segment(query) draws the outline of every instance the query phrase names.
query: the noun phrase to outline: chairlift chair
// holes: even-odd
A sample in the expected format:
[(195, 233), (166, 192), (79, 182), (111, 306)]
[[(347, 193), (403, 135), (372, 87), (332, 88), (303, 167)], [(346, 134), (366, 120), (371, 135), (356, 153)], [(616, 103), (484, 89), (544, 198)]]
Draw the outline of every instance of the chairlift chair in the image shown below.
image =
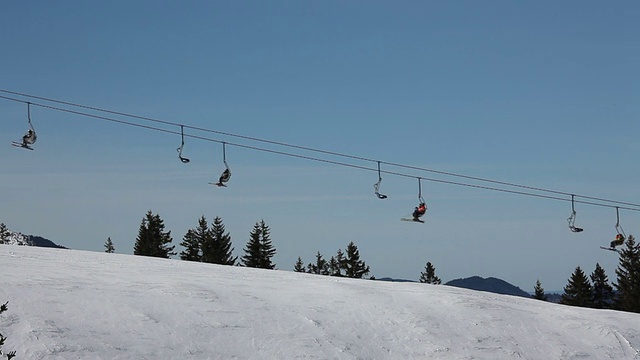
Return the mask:
[(27, 102), (28, 112), (28, 120), (29, 128), (26, 133), (22, 138), (22, 141), (18, 142), (16, 141), (12, 141), (12, 145), (18, 147), (31, 150), (35, 150), (29, 145), (33, 145), (37, 140), (37, 136), (30, 117), (30, 104), (31, 103)]

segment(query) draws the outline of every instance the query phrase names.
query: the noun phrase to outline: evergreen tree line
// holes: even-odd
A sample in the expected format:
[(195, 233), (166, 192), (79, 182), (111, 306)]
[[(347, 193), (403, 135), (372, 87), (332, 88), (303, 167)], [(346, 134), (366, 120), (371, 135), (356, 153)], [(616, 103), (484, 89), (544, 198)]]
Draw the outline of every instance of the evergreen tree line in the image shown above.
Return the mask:
[[(185, 248), (179, 255), (181, 260), (203, 262), (224, 265), (242, 265), (248, 267), (275, 269), (276, 265), (271, 261), (276, 251), (270, 238), (270, 229), (263, 219), (255, 224), (244, 250), (244, 254), (238, 262), (238, 257), (234, 257), (231, 236), (226, 230), (221, 218), (216, 216), (210, 225), (205, 217), (201, 216), (196, 227), (188, 230), (179, 244)], [(165, 231), (164, 221), (156, 214), (149, 210), (141, 222), (134, 247), (134, 255), (168, 258), (177, 254), (174, 250), (173, 239), (170, 231)], [(115, 249), (110, 237), (105, 244), (106, 252), (113, 252)]]
[[(254, 225), (241, 257), (233, 256), (234, 249), (231, 236), (226, 230), (221, 218), (216, 216), (210, 225), (205, 217), (201, 216), (196, 227), (188, 230), (179, 244), (185, 248), (179, 255), (181, 260), (203, 262), (224, 265), (237, 265), (256, 268), (275, 269), (277, 265), (271, 260), (277, 252), (271, 240), (271, 230), (263, 219)], [(368, 274), (370, 269), (364, 261), (360, 260), (359, 250), (352, 241), (346, 248), (346, 253), (339, 249), (337, 255), (327, 262), (318, 251), (315, 264), (310, 263), (305, 267), (299, 257), (294, 271), (346, 277), (361, 278)], [(142, 220), (134, 247), (134, 255), (169, 258), (175, 254), (171, 232), (165, 230), (164, 222), (158, 214), (148, 211)], [(105, 244), (105, 252), (115, 252), (115, 247), (109, 237)]]
[[(612, 309), (640, 313), (640, 244), (635, 243), (635, 239), (631, 234), (625, 242), (625, 246), (620, 250), (619, 263), (615, 271), (616, 275), (616, 282), (611, 285), (604, 269), (597, 262), (595, 269), (588, 278), (580, 266), (576, 267), (568, 281), (561, 296), (560, 303), (565, 305), (604, 309)], [(534, 298), (546, 301), (547, 297), (539, 279), (534, 288)]]
[(338, 249), (337, 254), (333, 256), (327, 261), (318, 250), (315, 263), (308, 263), (305, 267), (300, 255), (294, 266), (294, 272), (304, 272), (312, 274), (343, 277), (354, 278), (362, 278), (370, 272), (370, 267), (364, 261), (360, 260), (360, 255), (357, 246), (351, 241), (347, 246), (345, 254), (342, 249)]
[[(216, 216), (210, 225), (205, 217), (201, 216), (196, 227), (188, 230), (179, 244), (185, 248), (179, 255), (181, 260), (203, 262), (224, 265), (239, 265), (256, 268), (275, 269), (276, 265), (271, 261), (277, 252), (272, 243), (269, 226), (262, 220), (254, 225), (244, 249), (244, 255), (239, 259), (233, 256), (234, 249), (232, 245), (231, 235), (227, 232), (221, 218)], [(360, 253), (354, 242), (350, 242), (347, 246), (345, 251), (338, 249), (337, 254), (326, 260), (320, 252), (316, 253), (316, 262), (305, 265), (299, 256), (293, 271), (324, 275), (355, 278), (363, 278), (370, 272), (370, 268), (360, 257)], [(165, 231), (164, 221), (150, 210), (141, 221), (137, 238), (134, 247), (134, 255), (168, 258), (175, 255), (171, 231)], [(420, 281), (426, 283), (441, 284), (440, 280), (435, 274), (435, 269), (431, 263), (427, 263), (425, 271), (421, 276)], [(105, 252), (112, 253), (116, 249), (109, 237), (105, 243)]]

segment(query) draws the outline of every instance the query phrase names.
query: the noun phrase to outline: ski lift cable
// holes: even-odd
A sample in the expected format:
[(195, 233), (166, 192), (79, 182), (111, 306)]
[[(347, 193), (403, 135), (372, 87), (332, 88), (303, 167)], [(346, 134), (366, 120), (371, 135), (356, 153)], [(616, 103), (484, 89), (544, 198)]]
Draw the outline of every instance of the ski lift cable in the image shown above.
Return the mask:
[[(2, 89), (0, 90), (2, 92), (45, 101), (112, 114), (166, 125), (181, 126), (194, 130), (232, 137), (302, 150), (367, 162), (378, 162), (378, 160), (336, 152), (317, 149), (275, 141), (242, 135), (225, 132), (173, 122), (147, 117), (85, 105), (38, 96)], [(573, 196), (585, 199), (630, 206), (636, 207), (640, 207), (640, 205), (631, 203), (584, 195), (573, 194), (566, 192), (496, 180), (473, 176), (408, 165), (392, 162), (381, 161), (381, 163), (386, 165), (408, 169), (433, 173), (446, 176), (457, 177), (477, 181), (491, 183), (499, 185), (513, 187), (565, 196)], [(6, 96), (1, 98), (9, 99)]]
[[(323, 150), (264, 139), (198, 127), (147, 117), (85, 105), (17, 92), (3, 89), (0, 89), (1, 92), (42, 100), (55, 103), (123, 116), (166, 125), (181, 126), (194, 130), (213, 133), (221, 135), (286, 147), (356, 160), (370, 162), (378, 162), (378, 160), (336, 152)], [(558, 195), (573, 196), (585, 199), (636, 207), (640, 207), (639, 204), (625, 202), (584, 195), (573, 194), (566, 192), (496, 180), (479, 177), (460, 174), (432, 169), (396, 163), (392, 162), (380, 161), (383, 164), (396, 167), (433, 173), (447, 176), (463, 178), (465, 179), (530, 190), (549, 193)]]
[[(247, 149), (303, 159), (364, 170), (374, 171), (376, 170), (368, 167), (330, 160), (317, 158), (309, 156), (268, 149), (237, 143), (231, 143), (196, 135), (185, 135), (188, 137), (208, 141), (220, 143), (225, 143), (229, 145)], [(53, 106), (44, 104), (32, 103), (33, 105), (54, 110), (73, 114), (137, 127), (176, 135), (181, 134), (175, 131), (160, 128), (107, 117)], [(571, 201), (562, 197), (553, 196), (538, 194), (522, 191), (511, 190), (473, 184), (437, 179), (423, 177), (424, 180), (433, 182), (474, 188), (534, 197), (563, 201)], [(616, 206), (588, 201), (576, 200), (575, 202), (589, 205), (612, 208)], [(392, 175), (415, 178), (415, 176), (394, 171), (381, 171), (380, 172)], [(7, 97), (0, 95), (0, 98), (24, 103), (27, 101)], [(640, 211), (639, 209), (628, 207), (618, 207), (626, 210), (635, 211)]]
[[(225, 132), (204, 128), (181, 124), (164, 120), (142, 116), (116, 111), (90, 106), (64, 101), (21, 93), (8, 90), (0, 89), (0, 92), (8, 93), (66, 105), (76, 107), (128, 117), (167, 125), (180, 126), (182, 125), (190, 129), (199, 131), (215, 133), (221, 135), (240, 138), (253, 141), (267, 143), (280, 146), (294, 148), (302, 150), (321, 153), (334, 156), (342, 157), (369, 162), (377, 162), (377, 160), (363, 157), (323, 150), (280, 142)], [(412, 166), (391, 162), (381, 161), (382, 164), (403, 168), (440, 174), (448, 176), (465, 178), (467, 179), (498, 184), (508, 186), (524, 188), (531, 190), (554, 193), (565, 195), (570, 195), (568, 193), (512, 183), (465, 175), (425, 168)], [(593, 199), (591, 200), (608, 201), (603, 199)]]
[[(332, 160), (297, 154), (238, 143), (233, 143), (207, 137), (190, 134), (184, 134), (180, 132), (108, 117), (49, 105), (31, 102), (32, 105), (49, 109), (116, 123), (170, 134), (174, 134), (201, 140), (225, 144), (241, 148), (307, 160), (325, 163), (369, 171), (379, 171), (375, 168)], [(525, 191), (505, 189), (481, 185), (465, 183), (440, 179), (421, 177), (418, 179), (439, 183), (473, 188), (520, 195), (562, 201), (572, 201), (563, 197), (539, 194)], [(575, 200), (575, 202), (588, 205), (611, 208), (617, 208), (632, 211), (640, 211), (640, 205), (612, 200), (579, 195), (573, 195), (577, 197), (609, 203), (615, 203), (629, 206), (617, 206), (590, 201), (582, 200)], [(410, 178), (415, 178), (417, 176), (400, 172), (387, 170), (380, 170), (380, 173)], [(27, 101), (0, 95), (0, 98), (12, 101), (27, 103)], [(421, 168), (409, 166), (400, 166), (405, 168), (419, 170), (426, 170)], [(559, 195), (572, 194), (553, 191), (548, 191)], [(184, 127), (198, 130), (199, 129), (184, 124)], [(162, 122), (168, 125), (181, 125), (168, 122)], [(394, 165), (395, 164), (380, 161), (381, 164)], [(365, 159), (356, 157), (345, 156), (350, 158)], [(0, 92), (7, 92), (0, 88)], [(530, 190), (536, 190), (539, 188), (533, 188)], [(110, 112), (116, 114), (118, 112)]]
[[(0, 89), (0, 92), (8, 93), (25, 97), (42, 100), (49, 102), (101, 112), (138, 119), (146, 121), (175, 126), (183, 126), (189, 129), (232, 137), (286, 147), (287, 147), (341, 157), (345, 157), (357, 160), (372, 162), (377, 161), (372, 159), (356, 156), (302, 146), (248, 136), (188, 125), (149, 117), (142, 116), (116, 111), (90, 106), (64, 101), (43, 97), (26, 94), (7, 90)], [(12, 99), (2, 96), (0, 98), (17, 101), (24, 101), (22, 100)]]

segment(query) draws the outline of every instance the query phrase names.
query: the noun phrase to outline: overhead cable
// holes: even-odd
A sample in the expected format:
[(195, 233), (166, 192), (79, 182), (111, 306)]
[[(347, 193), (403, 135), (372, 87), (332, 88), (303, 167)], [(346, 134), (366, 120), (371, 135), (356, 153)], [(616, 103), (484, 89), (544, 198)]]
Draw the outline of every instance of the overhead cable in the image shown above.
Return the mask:
[[(422, 179), (427, 181), (446, 184), (487, 190), (547, 199), (634, 211), (640, 211), (640, 205), (632, 203), (553, 190), (460, 174), (378, 160), (357, 156), (284, 143), (265, 139), (230, 133), (136, 115), (63, 101), (6, 90), (0, 89), (1, 92), (38, 100), (115, 115), (166, 125), (180, 127), (181, 131), (170, 130), (157, 127), (89, 113), (0, 95), (2, 99), (29, 104), (49, 109), (145, 129), (188, 137), (258, 151), (352, 168), (405, 177)], [(327, 159), (243, 144), (230, 142), (207, 137), (184, 133), (184, 128), (231, 137), (312, 152), (355, 160), (375, 163), (378, 167), (370, 167)], [(400, 168), (426, 172), (518, 188), (523, 190), (514, 190), (447, 180), (423, 177), (396, 171), (380, 170), (379, 163)], [(548, 193), (553, 195), (545, 195), (531, 192), (526, 190)], [(558, 196), (560, 195), (570, 196), (571, 199)], [(616, 206), (611, 204), (625, 205), (627, 206)], [(586, 200), (574, 200), (580, 198)]]

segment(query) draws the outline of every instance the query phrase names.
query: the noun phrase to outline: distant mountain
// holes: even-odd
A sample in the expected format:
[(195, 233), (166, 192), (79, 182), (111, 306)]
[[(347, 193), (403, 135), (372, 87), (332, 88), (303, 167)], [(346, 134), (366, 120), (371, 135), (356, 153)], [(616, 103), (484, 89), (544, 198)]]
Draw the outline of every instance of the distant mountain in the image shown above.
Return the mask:
[(501, 294), (511, 295), (525, 297), (531, 297), (531, 295), (519, 288), (503, 280), (491, 277), (487, 278), (484, 278), (477, 276), (461, 279), (457, 279), (447, 282), (445, 285), (475, 290), (484, 291)]
[[(474, 276), (468, 278), (452, 280), (444, 284), (451, 286), (494, 293), (512, 295), (524, 297), (530, 297), (532, 295), (511, 284), (503, 280), (491, 277), (486, 279), (478, 276)], [(416, 282), (412, 280), (399, 279), (384, 277), (376, 280), (395, 282)], [(552, 298), (552, 293), (547, 295)]]
[(10, 231), (8, 237), (4, 243), (6, 244), (13, 245), (32, 246), (41, 247), (56, 248), (67, 249), (67, 248), (56, 244), (52, 241), (48, 239), (39, 236), (29, 235), (23, 234), (19, 232), (14, 232)]
[(39, 236), (29, 235), (30, 240), (31, 242), (31, 246), (44, 247), (53, 248), (68, 249), (68, 248), (55, 244), (54, 242), (48, 239)]
[(548, 293), (550, 294), (545, 294), (547, 297), (547, 301), (555, 303), (559, 303), (561, 299), (562, 294), (556, 293)]

